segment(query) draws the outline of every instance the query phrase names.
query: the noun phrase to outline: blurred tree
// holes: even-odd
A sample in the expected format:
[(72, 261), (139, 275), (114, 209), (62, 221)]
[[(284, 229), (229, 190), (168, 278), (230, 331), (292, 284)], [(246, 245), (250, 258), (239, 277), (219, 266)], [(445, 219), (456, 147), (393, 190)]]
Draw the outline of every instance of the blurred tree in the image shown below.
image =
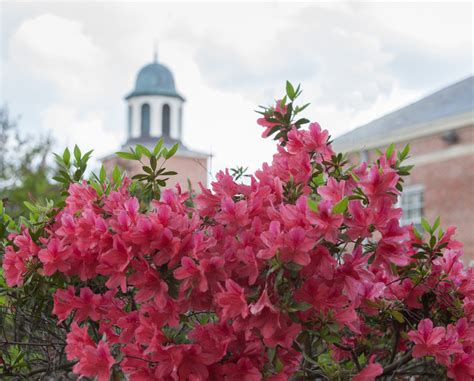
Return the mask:
[(20, 134), (18, 127), (18, 118), (12, 119), (9, 114), (8, 106), (0, 106), (0, 197), (10, 215), (16, 218), (27, 210), (23, 203), (27, 200), (35, 202), (46, 199), (54, 199), (58, 197), (58, 187), (51, 182), (53, 168), (48, 165), (47, 158), (51, 153), (52, 139), (44, 136), (32, 137)]

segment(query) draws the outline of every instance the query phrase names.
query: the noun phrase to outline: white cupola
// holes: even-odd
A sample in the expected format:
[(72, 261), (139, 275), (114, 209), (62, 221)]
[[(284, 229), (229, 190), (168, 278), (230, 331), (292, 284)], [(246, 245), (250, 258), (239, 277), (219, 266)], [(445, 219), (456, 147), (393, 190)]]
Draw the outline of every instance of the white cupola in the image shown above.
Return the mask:
[(138, 143), (146, 145), (154, 145), (157, 139), (162, 137), (167, 145), (177, 142), (181, 143), (182, 135), (182, 121), (183, 105), (185, 100), (176, 90), (173, 76), (170, 70), (162, 64), (158, 63), (155, 55), (154, 62), (143, 67), (138, 73), (134, 90), (125, 97), (128, 106), (127, 113), (127, 141), (125, 145), (132, 145)]

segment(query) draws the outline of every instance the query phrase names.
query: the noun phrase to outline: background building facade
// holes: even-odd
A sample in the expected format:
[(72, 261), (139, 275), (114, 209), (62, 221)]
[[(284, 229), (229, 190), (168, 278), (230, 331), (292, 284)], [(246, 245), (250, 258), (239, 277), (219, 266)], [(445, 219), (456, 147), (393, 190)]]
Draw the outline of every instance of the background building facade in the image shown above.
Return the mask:
[(396, 149), (402, 149), (406, 144), (410, 144), (410, 158), (406, 163), (416, 165), (405, 183), (403, 195), (398, 199), (403, 211), (402, 223), (407, 224), (413, 223), (419, 224), (423, 215), (432, 223), (437, 216), (441, 216), (442, 227), (457, 226), (456, 238), (464, 244), (465, 262), (474, 265), (474, 86), (474, 78), (472, 76), (440, 90), (416, 102), (364, 125), (336, 139), (334, 145), (337, 151), (348, 152), (352, 162), (373, 161), (377, 155), (375, 148), (384, 149), (393, 142)]

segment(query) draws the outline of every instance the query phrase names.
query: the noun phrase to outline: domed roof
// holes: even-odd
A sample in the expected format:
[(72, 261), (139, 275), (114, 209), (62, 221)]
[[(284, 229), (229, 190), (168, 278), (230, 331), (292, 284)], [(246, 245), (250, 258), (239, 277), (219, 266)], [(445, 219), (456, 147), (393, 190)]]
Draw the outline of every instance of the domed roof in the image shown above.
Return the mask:
[(132, 93), (126, 96), (126, 99), (137, 96), (144, 95), (161, 95), (175, 97), (185, 100), (176, 90), (173, 75), (169, 69), (164, 65), (157, 62), (154, 62), (143, 67), (139, 72), (137, 76), (135, 88)]

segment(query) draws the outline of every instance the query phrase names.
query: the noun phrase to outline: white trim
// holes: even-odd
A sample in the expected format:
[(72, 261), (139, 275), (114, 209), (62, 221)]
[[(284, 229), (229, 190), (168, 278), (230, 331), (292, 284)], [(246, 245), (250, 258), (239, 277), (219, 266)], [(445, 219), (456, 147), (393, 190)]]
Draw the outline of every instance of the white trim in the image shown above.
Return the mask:
[(164, 104), (168, 104), (170, 107), (170, 135), (176, 139), (180, 140), (182, 138), (179, 127), (179, 122), (178, 113), (179, 107), (183, 107), (183, 101), (177, 98), (167, 96), (149, 95), (137, 96), (129, 99), (127, 105), (133, 106), (132, 135), (133, 138), (138, 138), (141, 134), (140, 120), (141, 116), (141, 107), (144, 103), (148, 103), (150, 106), (150, 135), (153, 137), (157, 137), (162, 136), (162, 109)]
[(408, 191), (406, 192), (424, 191), (424, 185), (422, 184), (411, 184), (409, 185), (405, 185), (404, 187), (404, 191), (402, 192)]
[(435, 134), (446, 131), (458, 129), (474, 124), (474, 111), (464, 113), (451, 117), (445, 118), (430, 122), (412, 125), (396, 130), (392, 133), (388, 133), (382, 137), (368, 140), (362, 144), (360, 143), (355, 144), (347, 143), (339, 145), (337, 143), (337, 138), (335, 138), (334, 145), (338, 151), (345, 152), (352, 152), (361, 150), (365, 150), (383, 147), (393, 143), (397, 143)]
[(443, 161), (454, 158), (467, 155), (474, 155), (474, 144), (466, 144), (464, 145), (455, 145), (439, 150), (425, 154), (412, 157), (407, 159), (406, 163), (410, 165), (420, 165), (438, 162)]

